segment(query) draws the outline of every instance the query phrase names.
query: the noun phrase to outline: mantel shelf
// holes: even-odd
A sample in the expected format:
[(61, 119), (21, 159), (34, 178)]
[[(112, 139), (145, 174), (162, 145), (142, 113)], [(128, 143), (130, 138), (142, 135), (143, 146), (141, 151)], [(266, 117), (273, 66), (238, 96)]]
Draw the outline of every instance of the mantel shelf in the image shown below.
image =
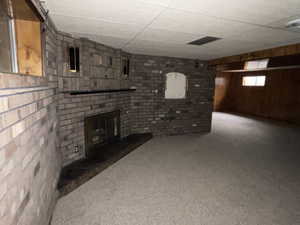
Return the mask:
[(230, 73), (246, 72), (251, 72), (266, 71), (278, 70), (282, 70), (295, 69), (300, 68), (300, 65), (294, 65), (292, 66), (273, 67), (260, 69), (244, 70), (225, 70), (221, 72)]
[(90, 94), (105, 93), (122, 92), (132, 92), (137, 90), (133, 88), (128, 88), (126, 89), (111, 89), (99, 90), (101, 89), (95, 90), (79, 90), (63, 91), (62, 93), (73, 95), (85, 95)]

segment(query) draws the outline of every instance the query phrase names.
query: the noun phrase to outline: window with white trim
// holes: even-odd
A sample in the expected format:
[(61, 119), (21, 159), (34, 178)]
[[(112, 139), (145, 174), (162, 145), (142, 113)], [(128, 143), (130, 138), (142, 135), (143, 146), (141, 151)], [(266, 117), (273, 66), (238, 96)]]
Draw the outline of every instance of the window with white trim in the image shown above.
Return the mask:
[(247, 70), (260, 69), (264, 69), (268, 67), (269, 60), (268, 58), (266, 59), (257, 60), (249, 61), (245, 62), (244, 69)]
[(266, 76), (261, 75), (259, 76), (244, 76), (242, 81), (242, 85), (245, 86), (265, 86), (266, 78)]

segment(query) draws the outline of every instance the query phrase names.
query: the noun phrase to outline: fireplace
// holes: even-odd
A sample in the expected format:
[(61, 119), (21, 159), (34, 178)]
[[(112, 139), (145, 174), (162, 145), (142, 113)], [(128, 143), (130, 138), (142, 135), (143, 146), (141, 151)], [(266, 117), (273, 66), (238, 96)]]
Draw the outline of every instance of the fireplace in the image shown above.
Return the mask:
[(84, 121), (85, 133), (85, 139), (86, 153), (87, 159), (100, 152), (101, 150), (101, 146), (120, 140), (120, 110), (116, 111), (110, 112), (87, 117), (86, 117)]

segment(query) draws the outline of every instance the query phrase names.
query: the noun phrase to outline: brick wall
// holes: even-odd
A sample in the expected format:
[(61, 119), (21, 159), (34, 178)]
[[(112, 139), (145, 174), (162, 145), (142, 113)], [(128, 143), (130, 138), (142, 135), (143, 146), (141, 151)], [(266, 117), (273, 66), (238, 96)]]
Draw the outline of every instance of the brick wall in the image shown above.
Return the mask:
[(46, 25), (45, 42), (44, 46), (45, 50), (45, 77), (39, 77), (17, 74), (0, 73), (0, 225), (14, 225), (18, 224), (27, 225), (44, 225), (48, 224), (57, 198), (56, 186), (61, 168), (61, 155), (56, 147), (57, 143), (57, 97), (56, 93), (58, 84), (57, 79), (57, 62), (56, 58), (57, 46), (56, 31), (51, 21), (47, 21)]
[[(47, 225), (56, 201), (56, 183), (62, 166), (84, 157), (84, 117), (116, 110), (121, 110), (121, 136), (125, 137), (132, 133), (152, 132), (156, 135), (170, 135), (200, 132), (206, 132), (210, 130), (213, 88), (213, 75), (207, 70), (204, 62), (200, 62), (199, 68), (195, 68), (195, 61), (187, 59), (134, 55), (82, 38), (75, 38), (68, 34), (57, 32), (50, 20), (46, 22), (45, 50), (45, 77), (36, 77), (18, 74), (0, 74), (0, 224), (9, 225), (17, 224), (28, 225)], [(187, 98), (182, 100), (164, 100), (165, 74), (169, 72), (182, 72), (188, 77), (188, 91)], [(80, 47), (81, 68), (80, 72), (74, 73), (68, 71), (68, 46)], [(73, 96), (66, 92), (73, 90), (87, 90), (128, 88), (133, 86), (137, 88), (136, 92), (105, 93), (99, 94)], [(122, 74), (121, 64), (123, 56), (130, 57), (131, 73), (129, 77)], [(113, 62), (110, 66), (110, 56)]]
[(126, 93), (113, 93), (109, 94), (98, 94), (92, 95), (72, 96), (68, 94), (61, 94), (59, 101), (59, 115), (60, 125), (59, 129), (60, 143), (60, 149), (63, 155), (64, 166), (85, 156), (84, 131), (84, 118), (91, 115), (95, 115), (101, 113), (110, 112), (116, 110), (120, 110), (121, 130), (121, 136), (125, 137), (129, 135), (131, 126), (130, 119), (130, 94)]
[[(112, 48), (83, 38), (77, 38), (65, 33), (61, 33), (58, 35), (59, 41), (59, 48), (58, 55), (59, 65), (58, 69), (59, 79), (59, 91), (80, 90), (111, 89), (128, 88), (129, 86), (129, 81), (127, 77), (121, 74), (121, 58), (123, 54), (121, 50)], [(79, 47), (80, 51), (80, 72), (69, 72), (69, 53), (68, 51), (69, 47)], [(112, 60), (112, 65), (109, 64), (109, 60), (110, 56)], [(102, 64), (99, 62), (102, 61)]]
[[(130, 116), (130, 93), (125, 92), (115, 93), (107, 93), (88, 95), (79, 95), (75, 96), (62, 92), (81, 90), (112, 89), (129, 88), (129, 79), (121, 73), (121, 58), (124, 53), (119, 50), (85, 39), (76, 38), (64, 33), (59, 33), (59, 65), (58, 69), (59, 73), (59, 107), (59, 129), (60, 149), (62, 153), (64, 165), (85, 157), (84, 130), (84, 118), (91, 115), (95, 115), (101, 113), (110, 112), (116, 110), (120, 110), (121, 128), (121, 137), (129, 136), (131, 127)], [(70, 72), (68, 68), (68, 48), (71, 47), (79, 47), (80, 51), (80, 72)], [(109, 62), (110, 57), (112, 58), (112, 66)]]
[[(60, 33), (59, 38), (60, 42), (59, 46), (59, 91), (64, 92), (72, 90), (79, 90), (114, 89), (136, 87), (138, 91), (127, 93), (72, 96), (66, 93), (61, 93), (59, 99), (59, 125), (60, 148), (63, 155), (64, 166), (85, 156), (84, 131), (84, 119), (86, 116), (121, 109), (121, 134), (123, 138), (132, 133), (138, 133), (151, 132), (155, 135), (174, 135), (192, 133), (209, 132), (211, 127), (211, 120), (214, 79), (213, 73), (207, 69), (206, 63), (197, 61), (198, 67), (196, 68), (196, 60), (165, 57), (134, 55), (85, 39), (76, 38), (64, 33)], [(188, 82), (187, 98), (180, 100), (168, 100), (164, 99), (165, 75), (169, 72), (181, 72), (187, 76)], [(75, 73), (68, 70), (68, 50), (70, 46), (80, 48), (81, 68), (80, 72)], [(121, 65), (121, 60), (123, 56), (129, 57), (131, 73), (129, 77), (122, 74)], [(113, 66), (109, 65), (108, 60), (111, 56), (113, 60)], [(99, 57), (102, 57), (102, 64), (99, 63)]]
[(57, 123), (54, 90), (49, 88), (35, 88), (31, 89), (18, 89), (4, 95), (0, 96), (0, 141), (0, 177), (1, 181), (0, 186), (0, 224), (45, 224), (51, 214), (51, 208), (54, 205), (57, 180), (60, 169), (60, 161), (58, 152), (56, 150), (56, 129)]
[[(214, 76), (212, 72), (208, 70), (205, 62), (198, 61), (187, 59), (138, 55), (132, 55), (131, 60), (131, 75), (132, 85), (136, 87), (137, 91), (132, 94), (131, 105), (132, 115), (135, 119), (132, 124), (132, 132), (136, 133), (151, 132), (155, 135), (174, 135), (190, 133), (209, 132), (211, 128), (212, 105), (214, 86)], [(166, 74), (170, 72), (179, 72), (186, 75), (188, 83), (187, 95), (185, 99), (165, 99), (165, 92)]]

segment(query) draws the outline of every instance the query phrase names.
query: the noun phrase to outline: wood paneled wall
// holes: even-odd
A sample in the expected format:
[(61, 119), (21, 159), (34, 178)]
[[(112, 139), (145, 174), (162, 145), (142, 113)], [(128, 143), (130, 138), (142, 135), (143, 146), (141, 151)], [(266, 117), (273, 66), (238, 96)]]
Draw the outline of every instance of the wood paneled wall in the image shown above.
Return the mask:
[(215, 87), (214, 106), (214, 111), (224, 111), (228, 110), (228, 107), (229, 103), (227, 103), (227, 102), (229, 98), (228, 96), (229, 92), (229, 87), (231, 79), (231, 73), (221, 73), (221, 71), (215, 79)]
[(266, 49), (258, 51), (243, 54), (221, 58), (213, 60), (210, 61), (210, 65), (217, 65), (233, 63), (239, 62), (243, 62), (249, 60), (259, 59), (266, 58), (271, 58), (276, 57), (293, 55), (300, 54), (300, 43), (296, 44), (269, 49)]
[[(215, 102), (215, 111), (228, 111), (242, 113), (274, 119), (287, 121), (300, 124), (300, 69), (293, 69), (289, 70), (285, 70), (239, 73), (225, 73), (219, 72), (216, 79)], [(266, 75), (266, 87), (246, 87), (242, 86), (242, 77), (250, 74), (253, 75)], [(223, 82), (218, 81), (218, 79), (223, 79)]]

